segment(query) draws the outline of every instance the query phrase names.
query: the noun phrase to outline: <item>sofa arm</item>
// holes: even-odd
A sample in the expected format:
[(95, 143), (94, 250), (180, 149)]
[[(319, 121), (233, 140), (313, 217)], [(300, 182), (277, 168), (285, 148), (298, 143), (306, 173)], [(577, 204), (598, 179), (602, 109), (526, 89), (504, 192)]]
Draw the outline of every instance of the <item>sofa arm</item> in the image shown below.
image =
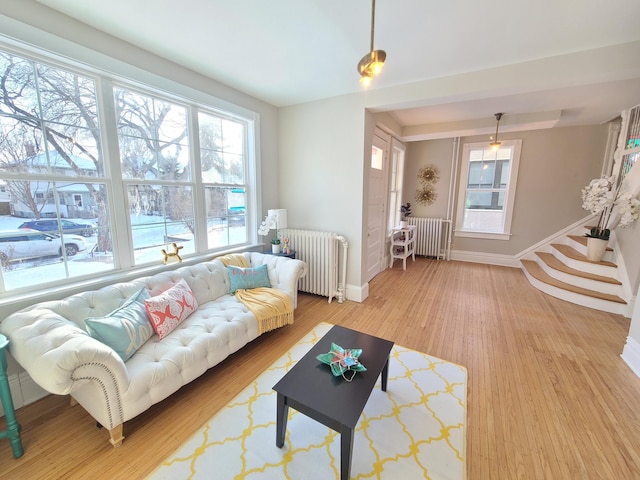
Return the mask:
[(308, 271), (306, 263), (300, 260), (255, 252), (250, 252), (250, 265), (255, 266), (263, 264), (267, 264), (269, 272), (269, 277), (272, 287), (285, 291), (290, 294), (294, 302), (294, 308), (297, 307), (298, 280), (306, 275)]
[(91, 337), (74, 323), (51, 310), (37, 305), (10, 315), (0, 323), (0, 331), (10, 339), (10, 353), (38, 385), (51, 393), (63, 395), (69, 394), (92, 381), (107, 384), (119, 391), (126, 391), (129, 384), (129, 377), (124, 362), (111, 348)]

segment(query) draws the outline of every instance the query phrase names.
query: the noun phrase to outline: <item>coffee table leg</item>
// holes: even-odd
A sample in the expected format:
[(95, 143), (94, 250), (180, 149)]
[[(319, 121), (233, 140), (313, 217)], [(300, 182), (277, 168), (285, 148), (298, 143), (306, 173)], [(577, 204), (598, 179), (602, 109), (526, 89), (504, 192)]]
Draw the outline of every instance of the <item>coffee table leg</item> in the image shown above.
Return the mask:
[(278, 448), (282, 448), (284, 444), (285, 439), (287, 422), (288, 416), (288, 406), (285, 401), (285, 396), (279, 393), (277, 395), (277, 417), (276, 440), (276, 445)]
[(353, 442), (353, 429), (343, 426), (340, 433), (341, 439), (340, 438), (341, 444), (341, 471), (340, 480), (349, 480), (350, 476), (350, 471), (352, 454)]
[(382, 391), (386, 391), (387, 389), (388, 368), (389, 366), (389, 358), (387, 358), (387, 360), (383, 368), (381, 375), (381, 387)]

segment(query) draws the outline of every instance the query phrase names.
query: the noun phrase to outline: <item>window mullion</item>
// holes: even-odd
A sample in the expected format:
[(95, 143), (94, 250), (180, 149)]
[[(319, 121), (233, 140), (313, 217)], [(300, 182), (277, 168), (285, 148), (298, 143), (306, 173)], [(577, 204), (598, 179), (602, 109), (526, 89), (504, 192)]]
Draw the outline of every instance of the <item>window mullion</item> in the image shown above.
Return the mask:
[(196, 244), (196, 251), (208, 251), (207, 227), (204, 189), (201, 172), (200, 143), (198, 113), (197, 109), (193, 107), (189, 107), (188, 112), (188, 130), (190, 133), (190, 153), (192, 169), (192, 179), (193, 185), (192, 189), (194, 205), (194, 236)]
[[(103, 120), (101, 127), (103, 138), (103, 152), (105, 159), (105, 172), (109, 194), (109, 211), (114, 212), (128, 212), (127, 197), (127, 188), (122, 179), (122, 174), (115, 107), (113, 84), (110, 80), (102, 78), (98, 83), (98, 100)], [(129, 215), (112, 215), (111, 220), (113, 255), (116, 269), (128, 269), (134, 265), (133, 242)]]

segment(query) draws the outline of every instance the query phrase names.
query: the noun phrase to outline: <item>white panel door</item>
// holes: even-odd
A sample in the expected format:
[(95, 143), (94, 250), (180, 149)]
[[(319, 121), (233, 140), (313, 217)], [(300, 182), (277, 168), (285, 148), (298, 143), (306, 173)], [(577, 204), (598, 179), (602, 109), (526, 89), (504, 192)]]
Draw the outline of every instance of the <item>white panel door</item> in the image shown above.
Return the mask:
[(375, 277), (383, 268), (383, 264), (385, 240), (385, 203), (387, 192), (385, 179), (388, 161), (388, 141), (374, 134), (371, 161), (369, 167), (369, 185), (367, 231), (367, 282)]

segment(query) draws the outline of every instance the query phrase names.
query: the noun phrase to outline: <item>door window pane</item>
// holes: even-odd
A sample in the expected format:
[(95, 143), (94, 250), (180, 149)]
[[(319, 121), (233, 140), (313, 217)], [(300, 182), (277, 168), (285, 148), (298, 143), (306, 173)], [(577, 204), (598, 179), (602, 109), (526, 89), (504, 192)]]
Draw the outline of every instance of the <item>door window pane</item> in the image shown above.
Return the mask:
[(383, 158), (384, 150), (381, 149), (375, 146), (372, 146), (371, 168), (379, 170), (382, 170), (383, 166)]

